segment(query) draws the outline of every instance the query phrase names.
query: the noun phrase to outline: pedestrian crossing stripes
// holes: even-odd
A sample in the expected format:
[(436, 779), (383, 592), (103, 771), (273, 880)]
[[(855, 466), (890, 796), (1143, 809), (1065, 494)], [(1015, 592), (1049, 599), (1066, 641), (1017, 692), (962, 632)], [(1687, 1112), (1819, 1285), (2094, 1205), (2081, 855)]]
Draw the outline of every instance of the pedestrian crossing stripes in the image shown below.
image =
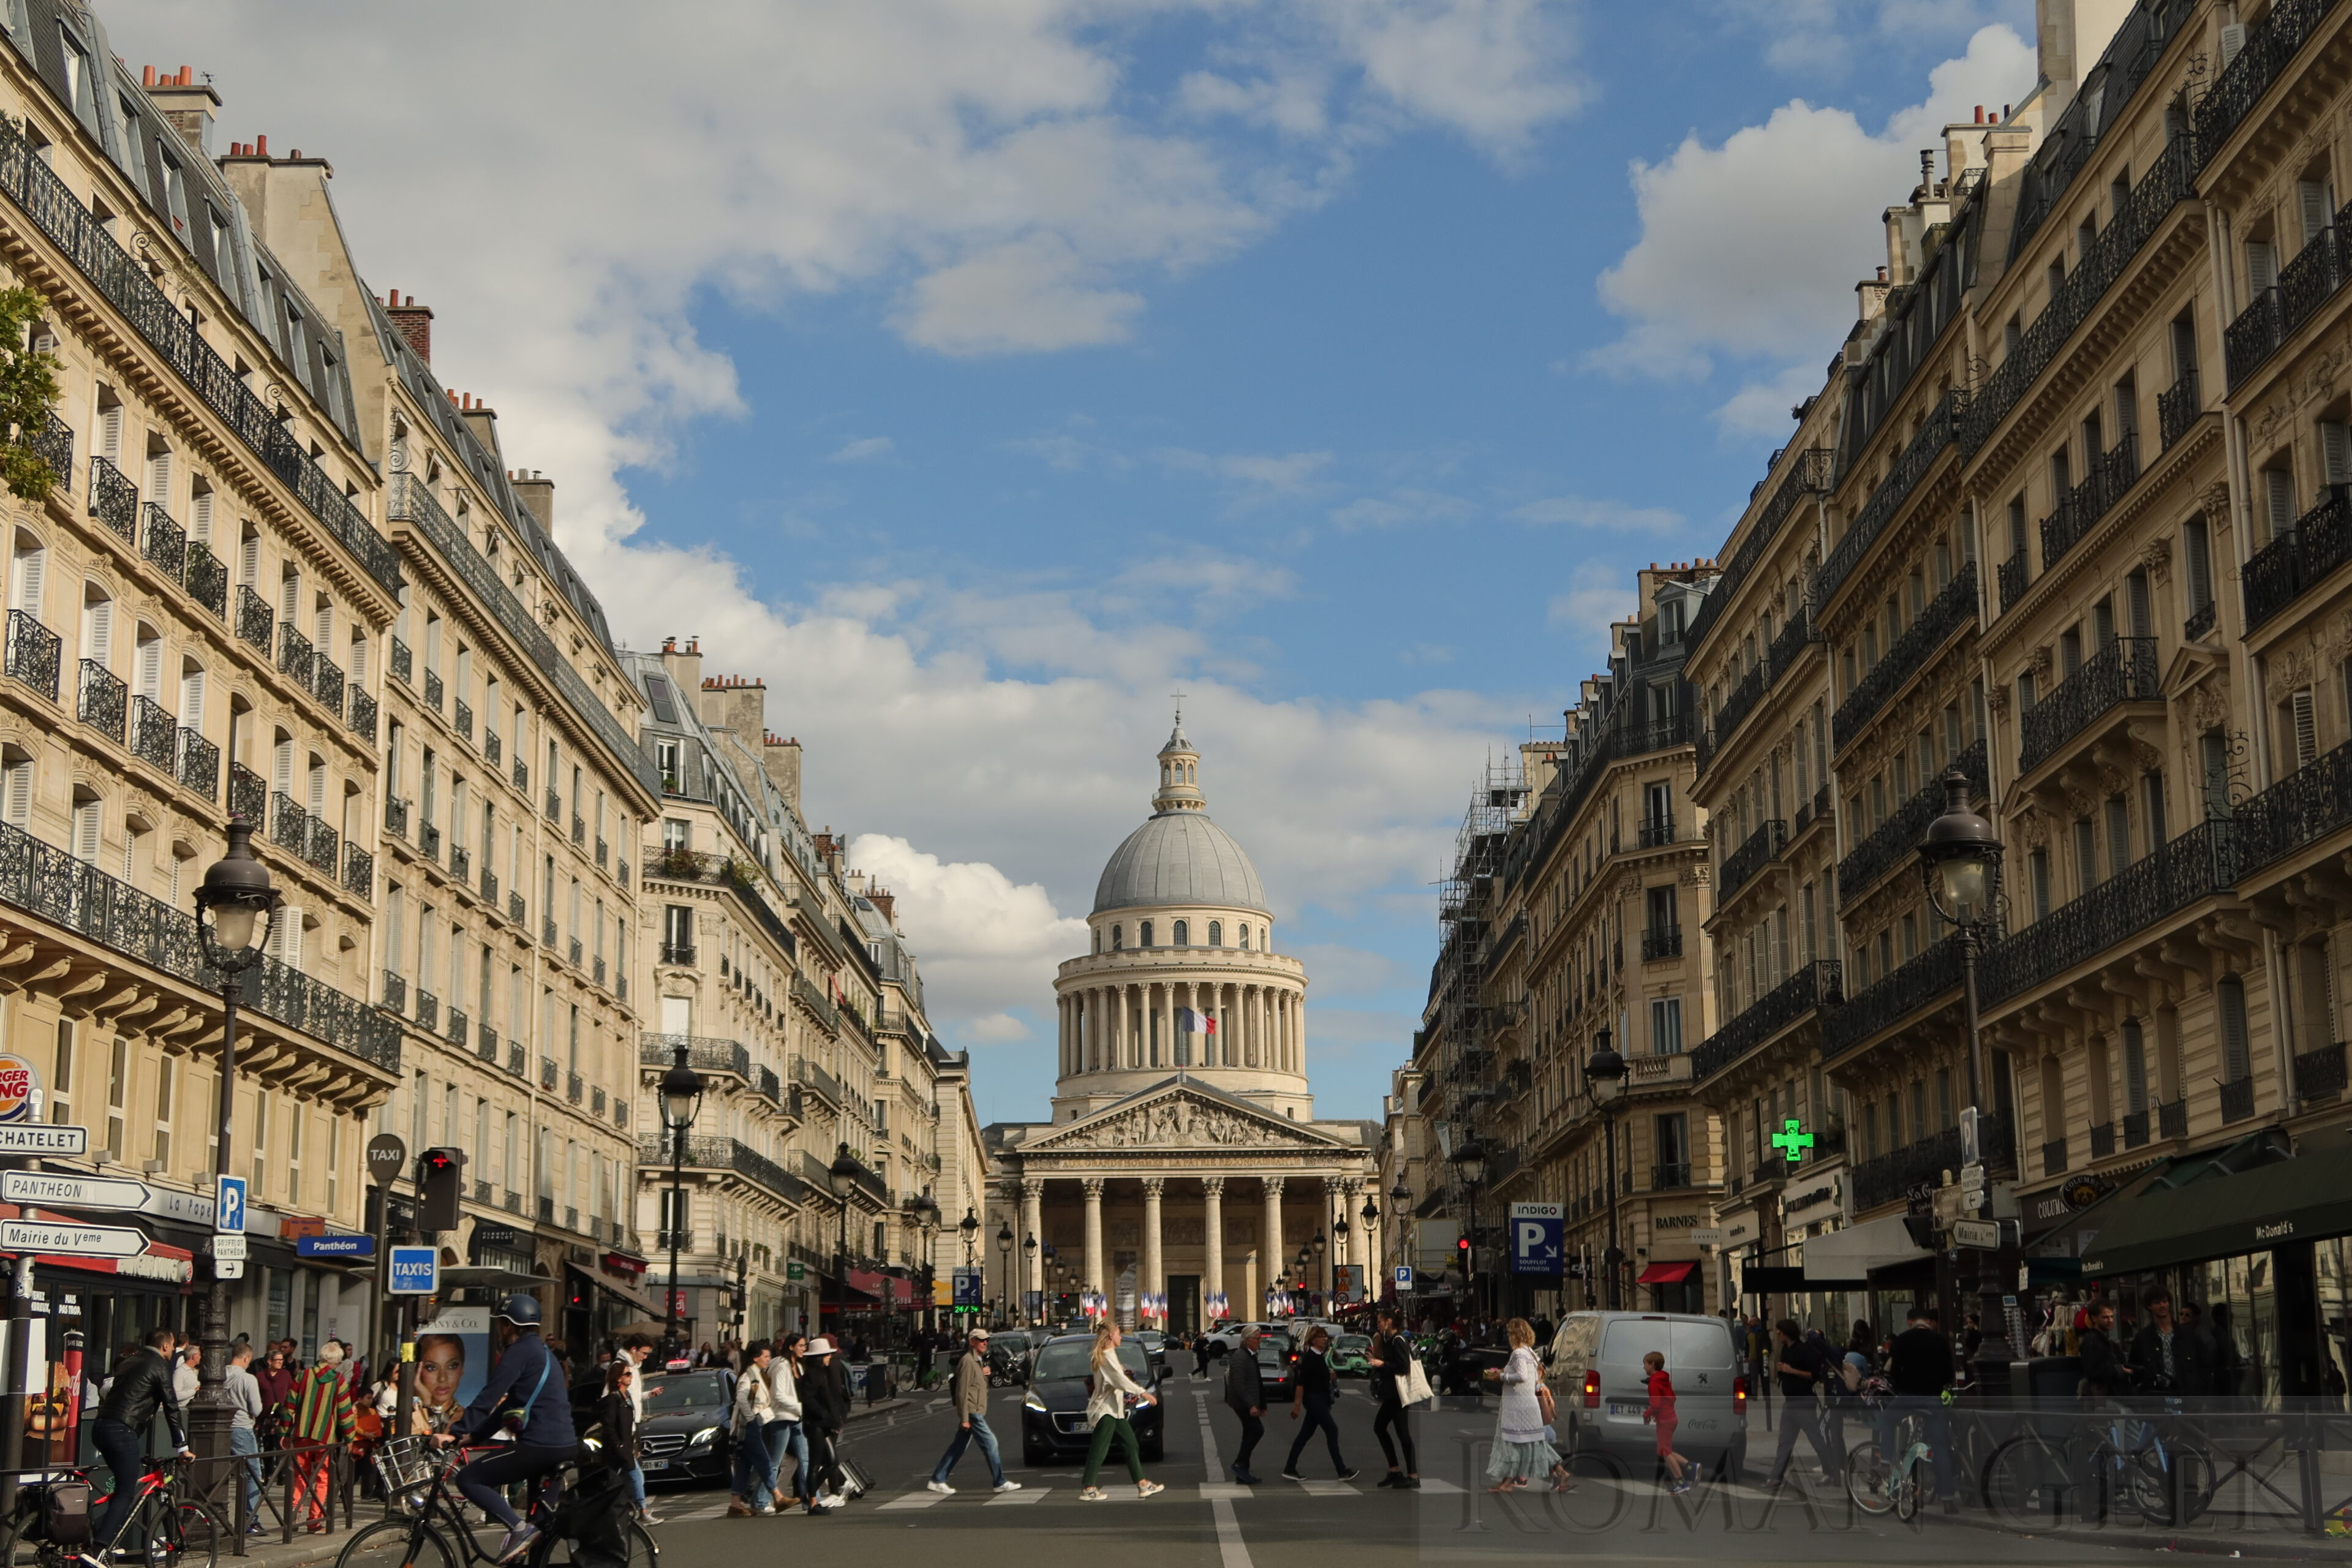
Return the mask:
[(1036, 1503), (1056, 1489), (1049, 1487), (1024, 1487), (1022, 1490), (1004, 1493), (977, 1491), (943, 1494), (922, 1490), (908, 1492), (879, 1504), (875, 1511), (921, 1510), (961, 1500), (967, 1503), (977, 1502), (983, 1506), (1016, 1506)]

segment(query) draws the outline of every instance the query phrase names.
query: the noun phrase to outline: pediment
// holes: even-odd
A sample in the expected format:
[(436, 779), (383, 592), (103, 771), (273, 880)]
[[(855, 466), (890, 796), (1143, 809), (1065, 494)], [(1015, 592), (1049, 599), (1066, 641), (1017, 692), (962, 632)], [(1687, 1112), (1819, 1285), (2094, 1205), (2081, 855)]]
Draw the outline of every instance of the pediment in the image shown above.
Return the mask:
[(1328, 1152), (1345, 1147), (1337, 1140), (1288, 1119), (1274, 1116), (1234, 1097), (1205, 1092), (1193, 1086), (1179, 1084), (1152, 1090), (1072, 1123), (1023, 1147), (1023, 1154), (1129, 1150), (1143, 1152), (1181, 1149), (1263, 1149)]

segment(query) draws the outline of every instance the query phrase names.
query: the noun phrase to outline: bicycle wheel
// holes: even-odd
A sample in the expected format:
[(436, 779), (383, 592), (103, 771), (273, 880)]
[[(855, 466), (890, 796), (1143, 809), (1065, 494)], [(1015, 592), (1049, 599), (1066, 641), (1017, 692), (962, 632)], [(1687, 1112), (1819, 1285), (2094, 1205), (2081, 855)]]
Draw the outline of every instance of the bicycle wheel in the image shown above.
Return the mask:
[(1894, 1498), (1890, 1489), (1891, 1468), (1874, 1438), (1862, 1440), (1848, 1449), (1846, 1459), (1846, 1488), (1854, 1505), (1870, 1515), (1884, 1516), (1894, 1508)]
[(225, 1530), (203, 1503), (184, 1500), (173, 1509), (165, 1534), (172, 1549), (168, 1559), (175, 1562), (183, 1568), (215, 1568)]
[(610, 1553), (593, 1551), (579, 1542), (553, 1536), (546, 1537), (533, 1550), (529, 1560), (532, 1568), (658, 1568), (658, 1549), (650, 1534), (635, 1520), (624, 1521), (624, 1535), (626, 1544), (625, 1565), (614, 1565)]
[(2073, 1485), (2064, 1456), (2036, 1433), (2030, 1432), (2010, 1439), (1996, 1448), (1985, 1468), (1981, 1487), (1987, 1509), (2005, 1524), (2020, 1528), (2046, 1528), (2063, 1521)]
[(1917, 1518), (1922, 1505), (1927, 1456), (1922, 1448), (1915, 1445), (1895, 1466), (1889, 1489), (1894, 1503), (1895, 1515), (1902, 1522), (1910, 1523)]
[(335, 1568), (385, 1568), (392, 1563), (401, 1568), (465, 1568), (465, 1561), (437, 1529), (418, 1520), (386, 1519), (366, 1526), (355, 1533), (337, 1556)]

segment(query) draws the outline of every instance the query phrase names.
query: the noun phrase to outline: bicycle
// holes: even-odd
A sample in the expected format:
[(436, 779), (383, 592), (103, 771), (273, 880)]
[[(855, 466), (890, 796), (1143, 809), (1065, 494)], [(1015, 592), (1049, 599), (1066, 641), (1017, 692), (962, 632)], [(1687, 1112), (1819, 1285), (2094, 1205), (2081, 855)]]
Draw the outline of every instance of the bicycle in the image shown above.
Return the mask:
[(1988, 1509), (2021, 1526), (2045, 1525), (2062, 1521), (2076, 1495), (2089, 1494), (2093, 1517), (2104, 1518), (2110, 1509), (2127, 1510), (2155, 1526), (2168, 1528), (2197, 1520), (2210, 1508), (2220, 1487), (2211, 1460), (2190, 1443), (2168, 1443), (2154, 1422), (2117, 1405), (2100, 1411), (2089, 1428), (2075, 1427), (2056, 1440), (2032, 1424), (1997, 1447), (1985, 1467), (1983, 1485)]
[(1846, 1483), (1850, 1498), (1864, 1512), (1881, 1517), (1890, 1511), (1906, 1524), (1917, 1517), (1926, 1493), (1933, 1489), (1932, 1475), (1926, 1473), (1932, 1461), (1932, 1450), (1927, 1439), (1927, 1422), (1918, 1412), (1900, 1415), (1893, 1430), (1894, 1458), (1890, 1460), (1875, 1435), (1847, 1449)]
[[(359, 1530), (338, 1554), (335, 1568), (374, 1568), (370, 1557), (398, 1547), (400, 1568), (497, 1568), (497, 1556), (483, 1547), (463, 1512), (470, 1502), (456, 1490), (452, 1479), (462, 1465), (456, 1451), (436, 1449), (422, 1437), (401, 1437), (380, 1443), (373, 1457), (392, 1516)], [(546, 1487), (534, 1484), (526, 1520), (541, 1531), (521, 1561), (529, 1568), (564, 1568), (590, 1561), (578, 1540), (566, 1540), (554, 1526), (557, 1514)], [(642, 1524), (631, 1518), (621, 1522), (626, 1550), (625, 1565), (599, 1556), (596, 1568), (658, 1568), (658, 1548)], [(577, 1488), (582, 1463), (596, 1446), (585, 1443), (583, 1456), (563, 1467), (556, 1492)]]
[[(30, 1527), (47, 1522), (44, 1507), (54, 1488), (80, 1485), (91, 1493), (86, 1510), (87, 1529), (93, 1529), (111, 1498), (97, 1496), (89, 1467), (55, 1467), (20, 1482), (15, 1511), (0, 1531), (0, 1563), (15, 1563), (17, 1544), (29, 1540), (34, 1545), (36, 1568), (85, 1568), (91, 1563), (144, 1561), (154, 1568), (215, 1568), (224, 1529), (202, 1501), (187, 1497), (183, 1479), (189, 1461), (174, 1458), (164, 1465), (148, 1464), (134, 1482), (138, 1498), (110, 1542), (59, 1540)], [(110, 1486), (121, 1484), (110, 1475)]]

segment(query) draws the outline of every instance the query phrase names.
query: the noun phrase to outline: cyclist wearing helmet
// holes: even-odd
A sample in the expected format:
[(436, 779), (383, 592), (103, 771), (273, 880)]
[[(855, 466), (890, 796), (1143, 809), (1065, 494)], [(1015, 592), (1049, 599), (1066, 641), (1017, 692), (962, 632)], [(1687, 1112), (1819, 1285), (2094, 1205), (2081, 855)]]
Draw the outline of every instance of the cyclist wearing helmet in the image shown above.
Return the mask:
[(495, 1555), (498, 1563), (510, 1563), (527, 1552), (540, 1531), (519, 1519), (502, 1494), (506, 1487), (554, 1472), (575, 1458), (579, 1447), (567, 1390), (553, 1356), (541, 1336), (541, 1316), (538, 1300), (527, 1293), (510, 1295), (493, 1316), (501, 1352), (488, 1382), (447, 1434), (435, 1438), (436, 1442), (505, 1440), (497, 1451), (463, 1466), (453, 1478), (461, 1492), (505, 1527), (506, 1533)]

